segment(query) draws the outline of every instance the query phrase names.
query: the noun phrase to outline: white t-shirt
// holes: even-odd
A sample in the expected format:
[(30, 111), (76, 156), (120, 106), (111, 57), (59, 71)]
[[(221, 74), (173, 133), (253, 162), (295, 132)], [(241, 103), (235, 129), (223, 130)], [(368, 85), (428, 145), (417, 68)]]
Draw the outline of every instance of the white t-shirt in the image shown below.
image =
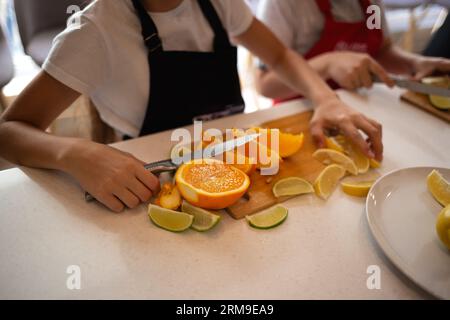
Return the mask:
[[(315, 0), (307, 0), (303, 1), (297, 0), (261, 0), (258, 10), (258, 18), (266, 24), (279, 38), (286, 46), (303, 55), (307, 53), (320, 38), (324, 28), (325, 19)], [(364, 14), (359, 0), (331, 0), (332, 13), (337, 21), (348, 22), (357, 22), (364, 19)], [(388, 29), (382, 5), (380, 0), (373, 0), (372, 4), (379, 5), (382, 13), (382, 28), (385, 34), (388, 34)]]
[[(122, 133), (134, 137), (138, 136), (144, 119), (149, 99), (150, 77), (148, 61), (148, 52), (143, 41), (140, 22), (136, 14), (131, 0), (97, 0), (82, 11), (73, 16), (69, 27), (55, 38), (52, 49), (43, 67), (46, 72), (64, 84), (81, 93), (89, 96), (97, 108), (103, 121)], [(150, 13), (158, 29), (165, 50), (176, 51), (190, 51), (211, 52), (213, 48), (213, 33), (196, 0), (184, 0), (176, 9), (162, 13)], [(221, 20), (231, 39), (245, 32), (250, 26), (253, 20), (253, 15), (243, 0), (211, 0)]]

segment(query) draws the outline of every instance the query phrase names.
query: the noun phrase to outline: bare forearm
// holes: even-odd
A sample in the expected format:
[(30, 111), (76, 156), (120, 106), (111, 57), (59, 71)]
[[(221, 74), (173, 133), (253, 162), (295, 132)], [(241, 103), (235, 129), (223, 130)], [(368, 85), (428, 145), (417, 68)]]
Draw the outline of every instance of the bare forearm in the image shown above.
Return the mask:
[(276, 62), (271, 68), (282, 80), (289, 88), (296, 92), (302, 93), (312, 101), (315, 106), (330, 98), (337, 97), (331, 89), (321, 77), (304, 59), (292, 50), (285, 50), (281, 59)]
[[(256, 70), (256, 85), (259, 92), (263, 95), (269, 98), (276, 99), (284, 99), (292, 97), (299, 94), (305, 95), (303, 92), (295, 91), (284, 83), (273, 71), (269, 70)], [(309, 60), (308, 61), (309, 65), (325, 80), (328, 78), (327, 73), (327, 65), (326, 54), (324, 54)]]
[(66, 156), (68, 152), (79, 139), (56, 137), (23, 122), (13, 121), (0, 123), (0, 145), (2, 146), (0, 150), (0, 156), (9, 161), (16, 164), (26, 166), (39, 168), (54, 169), (66, 171)]
[(420, 58), (420, 56), (416, 54), (407, 52), (403, 50), (392, 44), (388, 44), (382, 51), (377, 58), (377, 61), (390, 73), (410, 75), (414, 72), (415, 65)]

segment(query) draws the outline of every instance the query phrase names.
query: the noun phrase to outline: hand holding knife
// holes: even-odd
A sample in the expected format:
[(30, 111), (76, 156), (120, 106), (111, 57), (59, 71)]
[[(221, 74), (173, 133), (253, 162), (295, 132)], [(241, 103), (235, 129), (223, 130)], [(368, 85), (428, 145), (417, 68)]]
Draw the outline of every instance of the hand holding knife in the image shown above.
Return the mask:
[[(224, 153), (231, 151), (252, 141), (256, 139), (261, 134), (253, 134), (249, 135), (246, 135), (242, 137), (224, 142), (219, 144), (215, 144), (206, 148), (203, 154), (205, 158), (213, 158), (221, 155)], [(154, 174), (157, 175), (164, 172), (173, 172), (177, 170), (181, 166), (172, 162), (172, 159), (166, 159), (158, 162), (150, 163), (145, 165), (144, 168)], [(96, 199), (87, 192), (85, 194), (85, 199), (88, 203)]]

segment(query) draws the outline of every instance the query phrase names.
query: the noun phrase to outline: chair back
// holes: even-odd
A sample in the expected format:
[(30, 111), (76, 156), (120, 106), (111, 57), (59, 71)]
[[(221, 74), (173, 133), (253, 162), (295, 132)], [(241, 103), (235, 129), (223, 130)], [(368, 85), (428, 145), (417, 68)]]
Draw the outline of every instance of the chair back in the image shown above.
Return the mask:
[(82, 0), (14, 0), (14, 4), (17, 22), (20, 35), (24, 49), (27, 51), (27, 47), (34, 35), (40, 32), (50, 29), (60, 28), (61, 32), (65, 27), (69, 16), (68, 9), (71, 6), (75, 5), (82, 8), (90, 1)]

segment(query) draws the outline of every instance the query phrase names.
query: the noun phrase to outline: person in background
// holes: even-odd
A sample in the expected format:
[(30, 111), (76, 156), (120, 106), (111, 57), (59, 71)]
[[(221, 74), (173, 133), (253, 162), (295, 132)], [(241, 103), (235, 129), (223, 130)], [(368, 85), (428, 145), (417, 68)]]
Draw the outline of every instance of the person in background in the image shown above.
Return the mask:
[(450, 14), (448, 14), (442, 26), (436, 31), (431, 40), (424, 51), (424, 56), (437, 56), (444, 57), (450, 60)]
[[(427, 57), (407, 52), (394, 45), (389, 36), (389, 32), (381, 1), (357, 0), (310, 0), (306, 1), (288, 0), (262, 0), (258, 12), (259, 17), (278, 37), (287, 46), (305, 57), (313, 68), (325, 79), (330, 81), (331, 87), (352, 90), (364, 87), (369, 88), (373, 85), (374, 79), (387, 72), (406, 75), (418, 80), (435, 72), (450, 73), (450, 60), (439, 58)], [(256, 74), (256, 85), (259, 92), (265, 96), (273, 99), (277, 102), (291, 99), (303, 93), (292, 89), (285, 85), (270, 67), (260, 64)], [(381, 29), (369, 29), (366, 23), (372, 13), (367, 13), (370, 5), (377, 5), (381, 10)]]

